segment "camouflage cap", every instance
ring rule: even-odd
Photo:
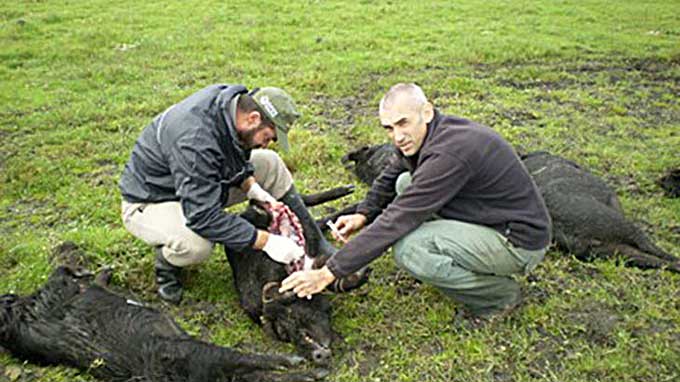
[[[286,92],[279,88],[273,87],[265,87],[258,90],[251,95],[260,108],[275,125],[277,136],[277,141],[284,151],[289,151],[289,145],[287,135],[293,124],[300,115],[292,98]]]

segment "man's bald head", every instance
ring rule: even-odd
[[[434,110],[432,105],[428,100],[420,87],[412,83],[408,84],[402,83],[392,86],[381,100],[379,110],[379,116],[381,124],[386,130],[395,145],[407,156],[415,155],[422,145],[427,132],[427,124],[431,122],[434,116]]]
[[[392,108],[396,103],[409,107],[413,110],[420,110],[428,101],[422,89],[417,85],[413,83],[399,83],[392,86],[384,96],[380,103],[379,110],[381,111]]]

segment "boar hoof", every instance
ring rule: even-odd
[[[329,285],[328,289],[334,292],[339,293],[344,293],[358,288],[367,283],[369,278],[370,273],[372,272],[372,268],[368,267],[365,267],[354,273],[343,278],[337,279],[330,285]]]

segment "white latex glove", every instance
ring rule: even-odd
[[[268,240],[264,246],[263,249],[271,259],[277,262],[285,264],[289,264],[294,261],[301,258],[305,255],[304,249],[296,244],[293,240],[286,237],[274,234],[269,234]]]
[[[252,200],[256,200],[256,201],[275,204],[277,201],[273,196],[263,189],[261,187],[258,183],[253,183],[250,188],[246,194],[247,198]]]

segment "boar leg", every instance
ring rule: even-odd
[[[310,207],[325,203],[329,201],[335,200],[345,196],[354,192],[355,186],[353,185],[347,185],[345,186],[337,187],[326,191],[317,193],[315,194],[301,195],[304,203],[307,207]]]
[[[653,255],[643,252],[631,246],[624,244],[614,244],[595,249],[596,253],[609,257],[617,254],[623,258],[626,264],[643,269],[652,269],[665,268],[670,271],[680,273],[680,261],[673,262],[666,259],[657,257]]]

